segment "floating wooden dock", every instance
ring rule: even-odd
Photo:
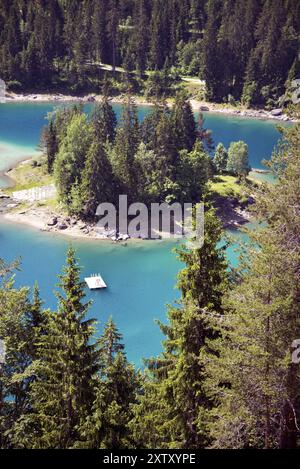
[[[85,278],[85,282],[86,282],[90,290],[104,289],[108,287],[107,286],[104,281],[100,274],[95,274],[90,277]]]

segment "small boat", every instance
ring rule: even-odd
[[[94,274],[90,277],[85,278],[85,282],[86,282],[90,290],[104,289],[108,287],[107,286],[104,281],[100,274]]]

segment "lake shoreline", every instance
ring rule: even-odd
[[[282,112],[280,115],[273,115],[271,111],[260,109],[242,107],[238,108],[228,105],[200,100],[192,99],[190,100],[192,108],[196,112],[203,112],[218,113],[243,118],[266,120],[273,120],[281,122],[288,122],[295,123],[299,120],[291,118]],[[22,102],[27,103],[31,103],[36,102],[41,103],[55,103],[59,104],[71,102],[84,104],[100,102],[103,97],[102,95],[95,94],[91,94],[84,96],[67,95],[59,93],[55,94],[56,93],[26,93],[22,94],[14,93],[8,93],[6,97],[6,102],[12,103],[14,102],[18,103]],[[153,103],[148,101],[144,98],[139,96],[134,96],[137,105],[144,106],[153,106]],[[110,102],[117,104],[122,104],[124,100],[124,96],[120,96],[118,97],[111,97]],[[168,100],[168,105],[172,106],[172,101]]]
[[[14,198],[14,194],[7,194],[0,190],[0,219],[16,225],[25,225],[41,232],[49,233],[75,239],[83,239],[89,241],[99,241],[125,244],[129,242],[148,241],[153,239],[147,237],[133,238],[128,237],[127,234],[122,234],[115,232],[100,231],[95,223],[88,223],[74,217],[69,216],[56,209],[44,202],[36,202],[28,203],[27,199],[22,200]],[[237,230],[251,221],[252,217],[251,213],[246,208],[242,208],[240,204],[235,201],[227,200],[220,198],[216,202],[216,207],[219,220],[220,219],[224,229]],[[165,240],[168,238],[163,236],[158,240]]]

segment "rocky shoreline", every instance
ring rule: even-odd
[[[254,202],[253,198],[249,196],[248,202],[241,205],[236,199],[232,198],[225,198],[220,196],[215,198],[216,213],[218,217],[221,220],[224,231],[226,229],[233,231],[239,229],[248,223],[253,219],[253,215],[248,209]]]
[[[240,117],[257,119],[266,120],[274,120],[286,122],[299,122],[295,119],[293,119],[286,115],[281,108],[275,109],[269,111],[262,109],[253,109],[229,107],[216,104],[217,103],[203,103],[194,101],[193,107],[195,108],[198,104],[198,109],[202,112],[213,112]]]
[[[231,106],[191,99],[191,104],[194,111],[199,112],[215,112],[233,116],[266,120],[274,120],[286,122],[297,122],[297,120],[289,117],[280,108],[269,111],[261,109],[256,109],[238,108]],[[6,98],[6,102],[52,102],[57,103],[72,102],[91,103],[101,101],[103,95],[91,94],[81,97],[80,96],[66,95],[59,93],[53,94],[47,93],[43,94],[39,93],[33,94],[25,94],[7,93]],[[138,105],[148,106],[152,106],[153,104],[141,97],[135,96]],[[118,104],[122,103],[124,98],[123,96],[110,98],[112,102]]]
[[[26,225],[39,230],[39,231],[57,234],[61,234],[76,238],[80,238],[118,242],[128,241],[131,238],[126,234],[121,234],[115,231],[109,231],[104,229],[100,229],[95,223],[87,223],[77,218],[68,216],[64,214],[54,210],[46,204],[37,204],[34,202],[30,203],[25,197],[23,200],[6,193],[0,189],[0,217],[8,222]],[[24,208],[24,201],[26,205]]]
[[[38,206],[34,203],[23,206],[21,201],[16,199],[0,190],[0,215],[5,220],[14,223],[26,225],[47,233],[60,234],[76,238],[82,238],[92,240],[98,240],[116,242],[126,242],[131,239],[127,234],[122,234],[115,231],[110,231],[101,229],[94,223],[87,223],[76,218],[59,213],[46,205],[42,206]],[[217,209],[217,214],[222,222],[224,229],[235,230],[240,228],[251,220],[251,215],[245,206],[240,206],[237,200],[219,198],[215,201]],[[135,238],[134,240],[149,238],[146,236],[142,238]]]

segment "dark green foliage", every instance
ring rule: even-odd
[[[202,308],[207,308],[218,313],[222,313],[222,299],[226,286],[226,273],[225,244],[220,246],[222,235],[222,229],[219,221],[216,217],[213,209],[209,209],[206,213],[205,218],[204,243],[202,248],[190,250],[183,248],[179,251],[179,259],[187,265],[179,274],[178,279],[178,287],[180,288],[184,300],[190,300],[196,303],[197,307]]]
[[[116,198],[115,189],[116,185],[111,164],[108,155],[106,146],[102,143],[94,142],[90,147],[87,154],[87,157],[80,187],[80,201],[77,211],[83,210],[82,216],[83,215],[92,219],[94,218],[97,206],[101,203],[106,202],[112,203],[117,202]]]
[[[191,151],[195,143],[196,139],[196,125],[194,116],[192,108],[188,97],[186,93],[182,91],[177,94],[175,98],[175,102],[174,106],[172,110],[172,116],[174,128],[176,136],[176,146],[179,151],[185,149]]]
[[[32,380],[32,374],[26,371],[36,358],[38,351],[37,342],[43,330],[45,322],[45,315],[42,311],[42,305],[37,287],[35,287],[33,300],[31,302],[29,288],[15,289],[14,280],[10,277],[11,271],[7,268],[1,269],[0,280],[0,337],[1,343],[4,348],[4,362],[0,364],[0,442],[1,448],[19,447],[22,441],[15,438],[18,427],[18,420],[30,410],[29,391]]]
[[[214,157],[214,164],[216,169],[218,173],[222,173],[227,170],[228,157],[228,153],[226,149],[222,143],[220,143],[216,148],[215,154]]]
[[[299,428],[297,424],[300,415],[299,398],[299,365],[292,362],[293,342],[300,335],[299,325],[299,196],[299,124],[293,128],[283,130],[283,140],[270,165],[279,178],[277,183],[264,188],[258,195],[256,214],[258,220],[264,222],[264,226],[257,230],[248,232],[252,242],[249,255],[250,259],[250,266],[243,271],[241,281],[226,297],[225,305],[226,313],[221,323],[216,317],[215,325],[221,332],[221,338],[216,347],[217,354],[211,364],[211,374],[214,393],[220,405],[213,412],[213,422],[212,431],[215,441],[214,446],[225,448],[296,448],[299,444]]]
[[[118,128],[116,136],[115,143],[112,153],[112,162],[114,173],[119,181],[120,181],[122,193],[126,194],[130,197],[134,197],[137,181],[136,169],[134,163],[134,156],[137,150],[140,139],[140,131],[137,113],[137,109],[135,104],[131,97],[129,96],[124,104],[121,121],[121,126]]]
[[[236,175],[240,178],[247,176],[251,169],[249,164],[248,155],[248,147],[246,143],[242,141],[237,142],[232,142],[229,148],[228,153],[228,157],[226,170],[230,173]]]
[[[80,108],[74,107],[57,111],[50,118],[50,122],[43,135],[43,140],[48,160],[49,171],[53,169],[60,200],[71,214],[83,218],[93,220],[98,205],[103,202],[117,204],[119,195],[128,195],[128,202],[137,201],[149,204],[153,202],[176,202],[197,203],[202,199],[207,181],[212,176],[212,160],[203,147],[212,145],[209,131],[205,130],[202,123],[197,127],[189,100],[183,91],[176,96],[175,104],[171,111],[165,103],[157,103],[141,124],[138,120],[137,110],[134,100],[128,95],[124,103],[120,125],[116,128],[116,117],[107,97],[104,97],[100,104],[96,104],[89,120]]]
[[[61,142],[54,166],[54,174],[57,186],[62,202],[68,206],[72,207],[72,195],[71,191],[74,186],[81,183],[82,175],[86,160],[88,150],[92,141],[92,130],[84,114],[75,115],[72,118],[67,129],[66,135]]]
[[[108,99],[105,95],[101,103],[96,105],[95,106],[92,113],[92,121],[96,138],[104,145],[107,141],[110,143],[114,142],[115,137],[116,133],[117,119],[114,111]]]
[[[209,445],[208,413],[213,404],[207,391],[205,375],[206,371],[205,354],[210,354],[208,340],[215,336],[210,323],[211,315],[223,312],[221,304],[222,296],[226,290],[227,280],[226,264],[223,247],[218,247],[222,233],[220,226],[212,210],[207,210],[205,218],[205,237],[203,247],[189,250],[184,247],[179,253],[180,260],[186,263],[186,268],[180,273],[178,286],[183,294],[179,307],[168,307],[168,318],[170,322],[166,325],[160,324],[161,330],[166,336],[164,343],[164,352],[159,357],[147,361],[148,371],[151,381],[145,385],[145,392],[135,410],[135,418],[132,423],[134,434],[140,439],[140,443],[146,447],[199,449]]]
[[[100,370],[98,378],[95,382],[95,399],[93,403],[91,415],[87,419],[84,424],[84,430],[87,436],[87,447],[98,449],[126,449],[134,444],[129,425],[130,420],[133,418],[133,411],[132,407],[136,400],[141,387],[141,379],[138,372],[135,371],[133,366],[128,363],[124,351],[124,346],[122,343],[122,336],[118,331],[111,317],[110,318],[98,343],[99,349],[99,358]]]
[[[93,321],[85,319],[90,303],[84,303],[84,285],[80,280],[80,270],[76,261],[74,249],[70,248],[67,255],[67,261],[60,279],[59,286],[61,290],[57,293],[58,303],[58,309],[56,313],[47,312],[46,321],[44,327],[45,333],[39,336],[37,352],[37,360],[29,367],[27,372],[31,372],[35,378],[30,389],[29,397],[32,410],[17,422],[19,438],[24,447],[43,448],[71,448],[80,437],[79,426],[82,420],[86,416],[93,398],[92,379],[97,370],[97,353],[94,345],[89,343],[94,332]]]
[[[129,427],[129,423],[133,416],[132,407],[141,391],[142,382],[140,375],[127,361],[121,336],[111,318],[97,344],[92,339],[95,332],[94,321],[85,319],[91,303],[85,301],[85,285],[80,279],[80,269],[76,260],[74,249],[70,248],[67,254],[66,266],[59,278],[59,290],[56,294],[58,301],[57,312],[42,311],[42,304],[37,286],[34,289],[32,302],[27,288],[16,289],[10,275],[12,270],[1,262],[0,306],[0,338],[1,342],[0,385],[0,448],[46,449],[55,448],[102,448],[115,449],[126,448],[134,444]]]
[[[178,73],[194,75],[206,80],[207,98],[214,101],[242,100],[247,105],[255,104],[273,106],[283,93],[289,70],[297,59],[299,47],[299,0],[85,0],[31,0],[25,1],[13,0],[0,4],[0,61],[2,78],[11,83],[20,82],[23,88],[40,89],[49,87],[60,88],[69,87],[73,92],[98,91],[103,79],[101,64],[111,65],[114,77],[120,82],[118,66],[122,66],[126,72],[133,72],[143,79],[146,70],[152,70],[145,86],[146,94],[149,98],[171,94]]]
[[[177,305],[168,307],[168,324],[158,323],[166,338],[160,356],[146,360],[147,367],[143,378],[126,359],[122,337],[111,318],[99,340],[94,342],[94,321],[85,319],[89,308],[74,251],[69,248],[66,265],[59,277],[58,307],[56,312],[43,311],[38,288],[34,288],[32,299],[28,288],[15,288],[12,272],[18,265],[8,266],[0,262],[0,448],[63,448],[116,449],[147,448],[151,449],[248,448],[299,448],[300,384],[299,364],[292,361],[293,344],[300,334],[299,311],[300,220],[299,205],[300,195],[299,124],[291,128],[282,129],[283,139],[269,164],[278,179],[273,185],[260,186],[254,213],[263,226],[249,233],[252,240],[249,256],[242,265],[238,277],[230,275],[225,256],[226,249],[220,224],[210,206],[205,206],[205,229],[202,247],[183,246],[176,252],[185,266],[177,278],[182,297]],[[207,157],[199,140],[190,154],[186,149],[178,153],[183,166],[190,160],[202,166]],[[137,163],[143,167],[145,179],[154,154],[143,142],[138,149]]]

